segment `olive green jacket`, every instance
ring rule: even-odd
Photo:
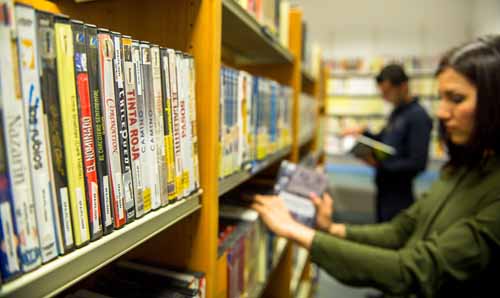
[[[457,170],[452,174],[441,171],[441,177],[432,186],[427,194],[388,223],[362,226],[347,226],[346,239],[342,239],[320,232],[316,232],[311,249],[311,259],[339,280],[349,285],[375,287],[393,295],[404,296],[415,294],[421,297],[490,297],[500,295],[500,211],[500,160],[492,159],[482,171]]]

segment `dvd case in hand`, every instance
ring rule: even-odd
[[[3,281],[13,278],[20,273],[20,262],[18,256],[19,244],[19,240],[17,236],[17,230],[14,223],[14,215],[12,207],[12,197],[6,153],[6,147],[4,135],[3,110],[0,103],[0,274]],[[2,95],[0,92],[0,99]]]
[[[103,113],[104,125],[104,133],[106,145],[106,150],[108,165],[108,169],[110,177],[110,185],[115,228],[121,228],[126,222],[126,214],[124,204],[124,196],[121,165],[121,155],[119,147],[119,131],[117,121],[116,103],[114,86],[113,63],[114,48],[112,39],[108,31],[104,29],[98,29],[99,56],[99,71],[101,98],[101,104]]]
[[[132,58],[136,73],[137,99],[136,97],[137,107],[140,149],[141,151],[139,158],[139,164],[141,168],[142,178],[142,201],[143,203],[142,214],[136,214],[136,216],[140,216],[151,211],[151,188],[145,183],[149,180],[147,175],[148,167],[147,169],[148,158],[146,152],[146,121],[144,97],[144,90],[142,66],[141,53],[141,44],[137,41],[133,41],[133,47]]]
[[[43,264],[57,257],[58,253],[57,238],[50,177],[49,173],[48,150],[48,145],[43,99],[40,92],[39,69],[39,60],[37,59],[38,47],[35,28],[36,24],[35,12],[32,7],[16,3],[15,9],[20,76],[25,116],[25,123],[28,135],[28,149],[32,182],[33,197],[35,204],[36,215],[38,231]]]
[[[135,210],[133,192],[133,184],[131,168],[128,133],[128,128],[127,111],[125,93],[122,58],[123,60],[121,41],[121,34],[114,32],[111,34],[114,46],[114,55],[113,62],[114,70],[115,88],[116,106],[118,107],[117,120],[119,127],[119,135],[121,159],[122,177],[124,190],[125,206],[127,222],[132,222],[135,218]]]
[[[176,177],[174,155],[173,135],[171,101],[171,92],[169,74],[169,70],[168,49],[162,47],[160,51],[161,57],[162,81],[163,105],[164,134],[165,150],[166,155],[167,177],[167,188],[169,201],[174,201],[176,198]]]
[[[151,206],[153,210],[157,209],[161,206],[161,202],[159,190],[159,180],[158,169],[156,161],[156,154],[155,121],[155,113],[153,89],[152,64],[151,51],[151,47],[149,43],[145,42],[141,42],[140,46],[141,50],[141,63],[144,92],[145,126],[146,163],[143,164],[143,172],[147,177],[143,177],[145,186],[145,197],[150,189],[151,202]]]
[[[107,158],[106,153],[106,145],[104,131],[103,114],[102,109],[99,70],[99,54],[98,31],[95,25],[86,24],[85,27],[87,62],[89,85],[91,97],[91,103],[92,121],[94,129],[94,139],[96,158],[96,167],[98,179],[100,204],[101,208],[101,221],[103,228],[103,233],[108,234],[112,232],[114,228],[111,194],[109,179]]]
[[[158,172],[159,192],[162,207],[168,204],[167,177],[167,171],[164,135],[163,106],[162,81],[160,59],[160,48],[154,44],[151,48],[152,75],[153,83],[154,113],[156,156],[156,160]]]
[[[66,159],[66,167],[70,197],[70,201],[74,235],[76,247],[79,247],[87,243],[90,239],[88,222],[86,195],[80,138],[78,109],[76,95],[74,68],[74,55],[71,26],[66,18],[57,17],[55,24],[55,32],[59,96],[59,102],[62,118],[62,123],[65,155]]]
[[[83,164],[85,175],[86,192],[87,196],[86,198],[88,209],[90,236],[90,240],[95,240],[101,237],[103,234],[101,218],[101,207],[100,203],[98,178],[96,170],[96,156],[94,138],[94,130],[92,118],[91,99],[90,93],[88,72],[85,29],[83,22],[72,20],[71,23],[73,35],[75,72],[76,87],[80,121],[81,142],[83,158]]]
[[[55,199],[54,205],[57,209],[56,215],[59,239],[58,238],[59,252],[62,254],[68,253],[74,249],[74,244],[73,231],[70,208],[63,135],[62,134],[62,121],[59,100],[57,76],[56,53],[54,29],[54,16],[48,13],[36,11],[37,23],[38,41],[39,45],[38,49],[40,65],[40,73],[41,93],[47,117],[50,144],[49,148],[50,174],[52,185],[53,198]]]
[[[138,53],[139,49],[138,44],[134,44],[131,38],[123,36],[122,40],[123,66],[124,77],[128,126],[128,130],[130,154],[130,158],[133,187],[133,193],[135,209],[135,215],[138,217],[142,215],[144,211],[144,206],[142,188],[142,168],[140,160],[141,152],[141,148],[139,130],[139,125],[137,103],[137,97],[136,74],[133,58],[134,51]]]
[[[4,14],[0,24],[0,74],[1,106],[4,113],[3,126],[5,130],[5,139],[10,182],[12,191],[11,201],[14,211],[14,224],[17,229],[20,241],[19,256],[23,272],[32,270],[41,265],[41,257],[34,204],[31,186],[31,177],[29,173],[29,166],[26,128],[24,120],[22,94],[19,83],[17,48],[15,41],[15,30],[13,1],[5,0],[0,0],[0,6]]]

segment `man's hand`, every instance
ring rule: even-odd
[[[314,205],[316,209],[316,224],[317,228],[323,231],[328,232],[332,223],[332,219],[331,219],[334,209],[334,202],[332,198],[326,193],[324,195],[322,199],[314,193],[310,193],[310,198]]]
[[[356,136],[360,135],[366,130],[366,126],[362,125],[358,125],[358,126],[349,127],[342,129],[341,134],[342,137],[352,135]]]
[[[375,168],[378,167],[379,163],[371,153],[370,155],[365,158],[362,159],[364,163],[365,162],[368,165]]]

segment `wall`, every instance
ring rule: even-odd
[[[481,0],[479,1],[474,1],[473,13],[472,36],[479,36],[481,35],[495,33],[500,34],[500,0]]]
[[[473,35],[474,20],[471,15],[471,11],[477,11],[479,16],[484,13],[475,9],[476,2],[484,1],[456,0],[386,0],[382,1],[366,0],[294,0],[290,2],[298,4],[303,8],[305,19],[308,23],[309,41],[317,40],[322,45],[325,58],[369,56],[380,55],[438,55],[450,47],[467,40]],[[489,2],[499,2],[492,0],[485,0]]]

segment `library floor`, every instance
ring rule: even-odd
[[[375,220],[374,203],[373,171],[355,160],[347,158],[328,158],[326,169],[330,179],[330,191],[335,200],[335,220],[339,222],[362,224],[373,223]],[[325,272],[321,271],[318,289],[316,298],[365,298],[379,293],[377,290],[368,288],[356,288],[345,286],[330,276]],[[430,166],[426,172],[417,179],[416,186],[416,192],[420,193],[429,187],[432,180],[437,177],[437,173],[436,166]]]

